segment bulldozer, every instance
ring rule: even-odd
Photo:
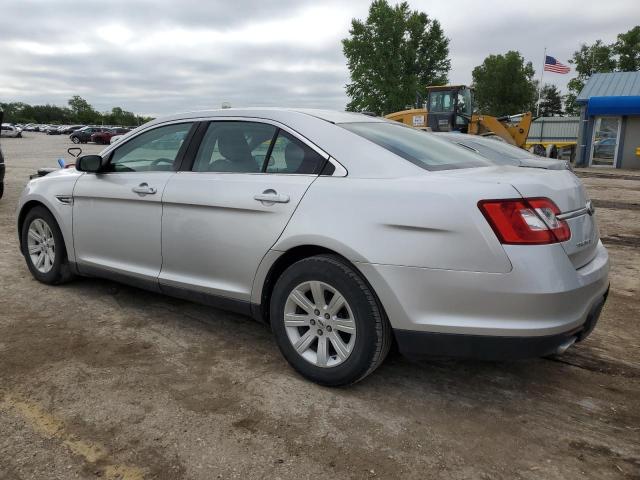
[[[530,112],[510,116],[496,117],[477,113],[474,106],[473,90],[465,85],[427,86],[427,96],[426,101],[422,102],[420,96],[416,100],[416,105],[412,108],[386,115],[387,119],[398,121],[415,128],[437,132],[448,131],[457,131],[467,134],[498,137],[507,143],[526,149],[526,142],[533,118]]]

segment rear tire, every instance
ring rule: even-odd
[[[270,310],[271,325],[278,345],[285,358],[296,371],[306,378],[324,386],[340,386],[355,383],[371,373],[383,362],[389,351],[392,341],[391,327],[381,306],[370,288],[359,273],[343,259],[334,255],[318,255],[298,261],[285,270],[275,284],[271,299]]]
[[[54,285],[65,283],[74,277],[68,261],[64,239],[56,221],[52,214],[45,207],[37,206],[28,212],[23,223],[21,234],[22,246],[22,251],[28,267],[35,279],[45,284]]]

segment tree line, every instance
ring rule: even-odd
[[[109,112],[99,112],[82,97],[76,95],[68,100],[67,105],[63,107],[49,104],[43,105],[31,105],[22,102],[0,103],[0,108],[4,113],[4,122],[26,124],[30,123],[70,125],[74,124],[91,125],[106,125],[137,126],[150,120],[153,118],[141,116],[125,110],[120,107],[115,107]]]
[[[342,40],[343,51],[346,58],[351,80],[345,87],[350,100],[346,110],[355,111],[369,111],[380,115],[402,110],[419,102],[426,97],[426,86],[447,84],[451,64],[449,53],[449,41],[437,19],[430,18],[426,13],[411,9],[407,1],[393,6],[386,0],[374,0],[370,7],[366,20],[352,19],[348,38]],[[533,64],[526,61],[518,51],[511,50],[503,54],[490,55],[472,71],[472,86],[475,91],[476,104],[480,112],[491,115],[500,116],[536,110],[539,84]],[[591,45],[582,44],[569,61],[576,75],[568,84],[569,93],[563,97],[558,88],[550,84],[542,85],[540,99],[540,115],[579,115],[579,107],[574,101],[590,75],[597,72],[630,71],[640,70],[640,26],[636,26],[627,32],[619,34],[615,42],[606,44],[600,40]]]

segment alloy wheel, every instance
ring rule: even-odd
[[[30,259],[34,267],[41,273],[46,274],[52,269],[55,261],[55,240],[52,231],[47,223],[42,218],[35,218],[29,226],[27,238],[27,246]]]
[[[284,310],[284,324],[287,335],[296,352],[307,361],[316,366],[324,368],[340,365],[349,358],[354,348],[356,337],[356,323],[351,307],[342,294],[334,287],[326,283],[318,281],[309,281],[300,284],[291,291],[287,298]]]

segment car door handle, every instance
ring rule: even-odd
[[[142,194],[141,195],[153,194],[157,193],[157,189],[153,187],[149,187],[147,183],[141,183],[139,186],[131,188],[134,193]]]
[[[282,194],[278,194],[275,190],[269,189],[270,190],[265,190],[262,194],[258,194],[254,196],[255,200],[269,204],[278,203],[288,203],[290,200],[290,196]]]

